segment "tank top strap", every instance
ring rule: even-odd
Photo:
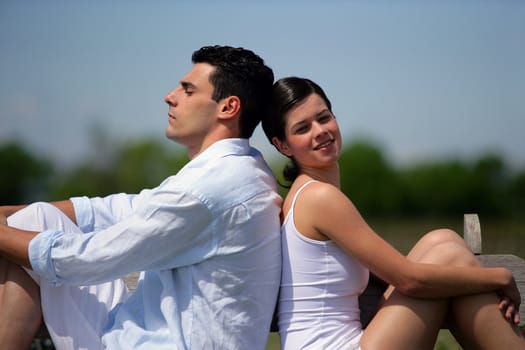
[[[315,182],[319,182],[316,180],[309,180],[303,184],[296,192],[292,200],[292,202],[289,210],[283,223],[283,224],[287,222],[289,217],[293,217],[293,214],[296,200],[301,191],[308,185],[311,183]]]
[[[296,192],[292,201],[291,207],[291,211],[294,208],[297,198],[300,193],[305,187],[311,183],[318,182],[317,180],[309,180],[303,184]]]

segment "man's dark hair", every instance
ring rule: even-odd
[[[210,82],[214,87],[212,98],[216,101],[229,96],[238,96],[241,102],[241,111],[239,121],[240,135],[243,139],[251,137],[256,127],[266,113],[269,105],[274,77],[272,69],[265,65],[263,59],[251,51],[243,48],[217,46],[204,46],[192,54],[192,63],[206,63],[215,67],[215,71],[210,75]]]

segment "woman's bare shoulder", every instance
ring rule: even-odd
[[[330,201],[334,201],[334,199],[342,198],[346,198],[343,192],[337,187],[329,183],[318,181],[314,181],[305,188],[303,190],[308,197],[318,202]]]
[[[306,187],[302,188],[300,192],[297,196],[297,201],[296,206],[299,206],[301,210],[307,211],[311,213],[319,213],[326,210],[333,210],[333,208],[346,205],[350,203],[349,199],[344,194],[340,189],[333,185],[325,182],[315,181],[308,184]],[[292,198],[295,196],[300,187],[296,188],[292,188]]]

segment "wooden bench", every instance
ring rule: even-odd
[[[483,265],[489,267],[504,267],[510,270],[513,274],[521,294],[520,317],[520,327],[525,326],[525,260],[514,255],[506,254],[482,254],[482,244],[480,222],[477,214],[464,214],[464,228],[463,237],[469,247]],[[361,311],[361,322],[365,328],[375,313],[380,299],[386,286],[384,282],[371,275],[369,285],[359,299]]]

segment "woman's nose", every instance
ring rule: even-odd
[[[317,122],[314,122],[312,127],[314,131],[316,136],[323,135],[328,132],[327,131],[326,128],[321,124]]]

